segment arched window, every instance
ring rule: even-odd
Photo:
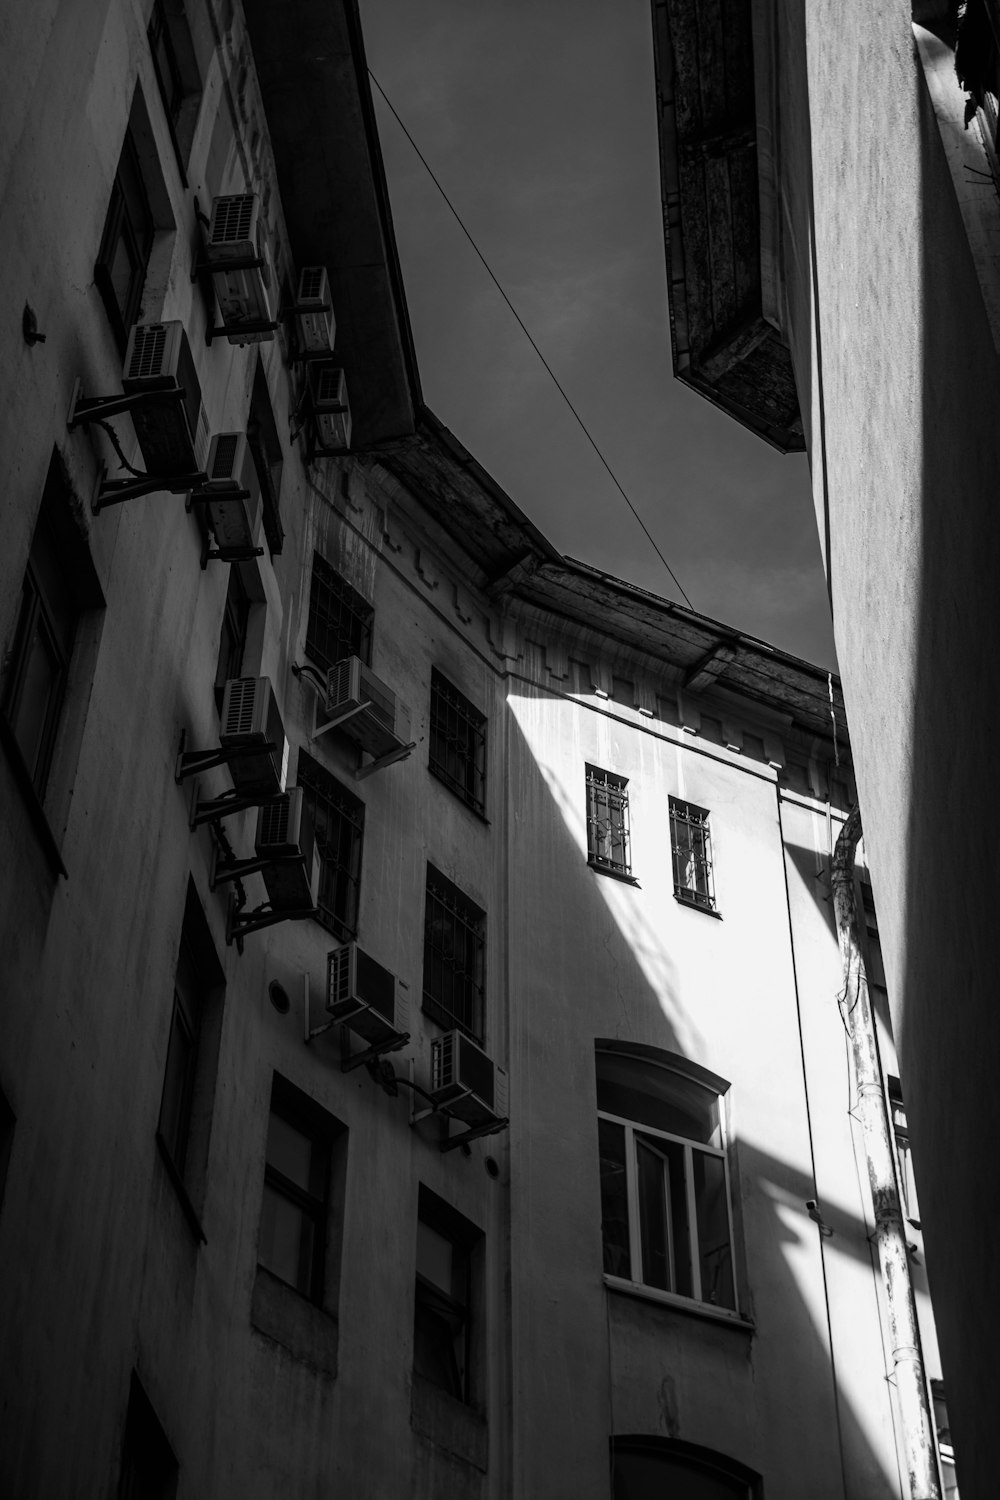
[[[681,1500],[764,1500],[760,1475],[733,1459],[698,1445],[652,1437],[621,1437],[612,1439],[613,1500]]]
[[[736,1310],[731,1211],[722,1104],[727,1082],[684,1058],[653,1048],[598,1041],[596,1053],[604,1272],[610,1278],[732,1311]]]

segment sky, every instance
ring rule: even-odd
[[[649,0],[360,0],[368,66],[409,130],[697,610],[827,668],[836,665],[805,457],[780,454],[672,377],[658,162]],[[678,602],[684,601],[375,87],[375,105],[424,400],[560,551]]]

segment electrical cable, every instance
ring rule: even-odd
[[[104,430],[112,444],[120,460],[120,467],[126,470],[134,476],[143,479],[150,478],[147,473],[136,468],[129,463],[125,456],[116,433],[108,421],[98,418],[91,418],[93,422]]]
[[[691,600],[594,439],[576,408],[466,226],[452,202],[379,82],[369,68],[369,76],[424,167],[529,342],[597,456],[643,531],[688,607],[694,609]]]

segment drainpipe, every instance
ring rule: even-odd
[[[855,805],[838,837],[832,865],[832,891],[844,976],[844,990],[840,1003],[852,1048],[859,1096],[859,1105],[873,1204],[878,1252],[888,1314],[889,1335],[902,1429],[910,1500],[942,1500],[931,1419],[889,1125],[866,974],[859,942],[854,890],[855,851],[862,832],[859,808]]]

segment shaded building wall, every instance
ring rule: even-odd
[[[1000,1039],[993,990],[994,814],[986,797],[997,710],[982,673],[999,645],[992,593],[1000,538],[993,495],[1000,456],[997,361],[984,292],[961,213],[971,191],[968,172],[956,188],[914,38],[908,4],[879,7],[781,6],[777,40],[788,326],[809,438],[820,537],[827,537],[835,630],[888,975],[890,1002],[910,1120],[963,1494],[986,1495],[989,1419],[998,1394],[981,1310],[997,1301],[995,1258],[991,1253],[995,1173],[984,1171],[980,1143],[996,1132],[998,1106],[990,1072]],[[1000,214],[988,174],[979,183],[980,215]],[[949,122],[953,138],[962,136],[961,118]]]
[[[829,826],[822,802],[778,787],[777,772],[589,695],[570,699],[545,687],[543,677],[510,684],[512,1027],[511,1208],[516,1467],[523,1492],[604,1495],[607,1434],[646,1433],[704,1445],[760,1471],[767,1495],[899,1494],[896,1442],[880,1328],[880,1293],[869,1250],[870,1212],[852,1141],[844,1032],[836,1003],[840,966],[828,904]],[[602,1278],[594,1052],[597,1038],[649,1045],[684,1055],[727,1078],[741,1322],[606,1286]],[[628,777],[635,887],[597,873],[586,865],[584,774],[588,761]],[[671,794],[710,808],[720,920],[674,899],[668,809]],[[804,1204],[816,1196],[834,1235],[823,1241]]]

